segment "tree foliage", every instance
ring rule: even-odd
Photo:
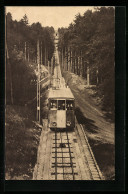
[[[6,69],[6,91],[7,103],[10,103],[10,92],[11,88],[10,83],[12,83],[13,96],[15,104],[20,103],[25,104],[28,100],[33,98],[36,94],[36,82],[33,82],[33,80],[36,80],[35,69],[35,63],[37,59],[37,42],[39,39],[40,45],[40,51],[41,49],[41,44],[42,46],[42,53],[43,65],[45,62],[45,55],[44,51],[46,47],[47,51],[47,60],[51,60],[54,50],[54,42],[52,36],[53,38],[54,28],[52,27],[42,27],[40,23],[38,22],[31,25],[29,25],[29,23],[27,15],[24,15],[22,19],[18,22],[18,21],[12,19],[11,13],[7,13],[6,18],[6,42],[8,53],[9,58],[7,58]]]
[[[91,84],[97,84],[97,89],[99,93],[103,95],[103,102],[105,109],[114,110],[114,54],[115,36],[114,31],[115,33],[114,20],[115,13],[113,7],[97,7],[93,13],[90,9],[86,11],[82,17],[80,14],[76,14],[74,21],[70,24],[68,28],[59,28],[59,38],[60,36],[59,46],[60,52],[67,47],[72,49],[73,54],[72,58],[78,61],[78,57],[82,58],[82,70],[81,75],[87,79],[87,66],[89,66],[90,72],[90,80]],[[77,70],[73,72],[79,75],[79,70],[81,67],[79,67],[79,63],[77,61]],[[82,55],[79,54],[82,53]]]

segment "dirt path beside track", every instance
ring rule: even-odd
[[[95,101],[90,96],[88,92],[88,89],[81,87],[83,86],[81,82],[79,84],[79,80],[75,80],[72,78],[72,74],[68,72],[63,72],[63,76],[64,76],[66,82],[72,91],[73,94],[75,98],[76,112],[75,112],[78,122],[84,126],[84,129],[86,133],[95,156],[99,166],[103,173],[106,179],[112,179],[115,175],[115,127],[114,123],[110,122],[109,122],[105,119],[104,114],[100,107],[96,105]]]

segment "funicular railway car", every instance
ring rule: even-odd
[[[55,90],[51,89],[49,90],[48,103],[48,110],[49,108],[48,115],[48,126],[51,130],[56,129],[70,129],[72,130],[75,126],[75,100],[73,95],[70,89],[71,88],[60,88]]]

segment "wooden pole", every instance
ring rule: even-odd
[[[40,52],[39,45],[39,39],[37,42],[37,57],[38,69],[38,73],[37,86],[37,120],[40,124],[40,54],[39,50]]]

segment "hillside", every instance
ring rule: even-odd
[[[28,107],[7,105],[6,108],[6,128],[5,132],[6,134],[5,145],[6,143],[5,150],[6,165],[5,170],[5,176],[7,180],[28,180],[32,178],[32,174],[33,168],[35,164],[37,156],[37,150],[40,138],[41,131],[41,127],[37,126],[35,122],[33,122],[33,114],[29,108]]]
[[[80,77],[72,73],[66,71],[62,73],[64,77],[68,86],[70,87],[75,98],[75,107],[76,105],[75,111],[76,117],[79,123],[83,125],[88,138],[90,144],[94,153],[96,160],[106,180],[113,180],[115,175],[115,129],[113,121],[109,119],[111,118],[106,117],[105,113],[102,109],[101,103],[101,99],[97,97],[92,95],[95,91],[90,88],[87,88],[86,81]]]

